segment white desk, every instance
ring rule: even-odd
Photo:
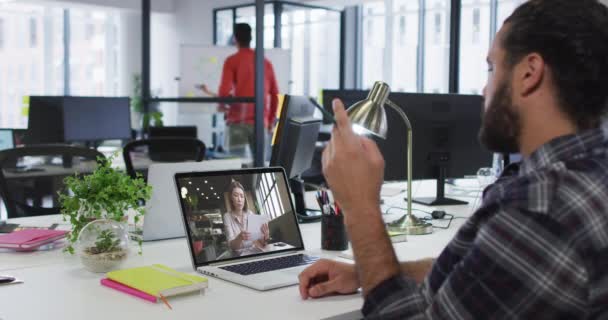
[[[23,279],[25,283],[0,287],[0,320],[21,319],[194,319],[319,319],[359,309],[363,301],[361,295],[337,296],[314,300],[302,301],[295,286],[264,292],[260,292],[214,278],[209,278],[209,288],[204,296],[195,295],[170,298],[173,311],[161,304],[153,304],[102,286],[98,282],[104,275],[91,273],[83,269],[77,257],[66,255],[58,248],[53,250],[28,253],[0,252],[0,274],[8,274]],[[142,256],[134,254],[127,260],[125,267],[130,267],[161,263],[181,271],[194,273],[185,239],[171,240],[145,243]],[[450,230],[436,229],[432,235],[408,237],[408,242],[394,244],[400,260],[409,260],[437,256],[462,224],[464,219],[453,220]],[[301,225],[306,249],[323,257],[336,257],[339,252],[320,251],[320,222]],[[468,216],[472,211],[470,206],[444,207],[443,209],[458,216]],[[386,200],[386,205],[404,205],[403,193]],[[61,221],[58,215],[34,219],[40,223],[44,224]],[[395,211],[395,213],[385,217],[387,221],[398,218],[403,211]],[[33,217],[13,220],[19,223],[32,223]],[[473,203],[474,198],[465,198]],[[62,224],[61,228],[69,227]]]

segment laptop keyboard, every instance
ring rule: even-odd
[[[221,267],[221,269],[236,273],[243,275],[250,275],[265,272],[311,264],[318,260],[320,258],[301,254],[287,256],[252,262]]]

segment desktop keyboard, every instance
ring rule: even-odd
[[[236,273],[243,275],[248,275],[294,267],[311,264],[318,260],[320,258],[301,254],[293,255],[263,260],[255,261],[247,263],[232,265],[219,268]]]

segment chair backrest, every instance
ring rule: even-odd
[[[0,151],[0,195],[7,209],[8,218],[56,214],[60,214],[60,207],[58,203],[58,191],[64,191],[63,179],[74,174],[85,174],[93,172],[98,164],[98,158],[105,158],[103,154],[93,149],[66,145],[51,144],[53,145],[33,145]]]
[[[151,162],[177,162],[194,161],[199,162],[203,160],[205,156],[206,148],[205,144],[201,141],[195,138],[175,137],[166,137],[164,138],[155,138],[138,140],[130,142],[123,148],[123,154],[125,165],[127,172],[132,178],[136,178],[136,170],[134,164],[134,153],[137,153],[137,157],[142,160],[149,159],[148,164]]]

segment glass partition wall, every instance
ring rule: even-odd
[[[266,49],[277,48],[289,50],[290,64],[288,72],[290,78],[286,85],[279,84],[279,93],[318,97],[322,89],[338,89],[340,85],[341,11],[330,8],[314,6],[282,1],[267,1],[265,6],[264,23],[264,45]],[[248,23],[255,30],[255,15],[254,4],[215,9],[214,14],[214,44],[218,46],[228,46],[233,45],[232,34],[232,27],[234,23]]]

